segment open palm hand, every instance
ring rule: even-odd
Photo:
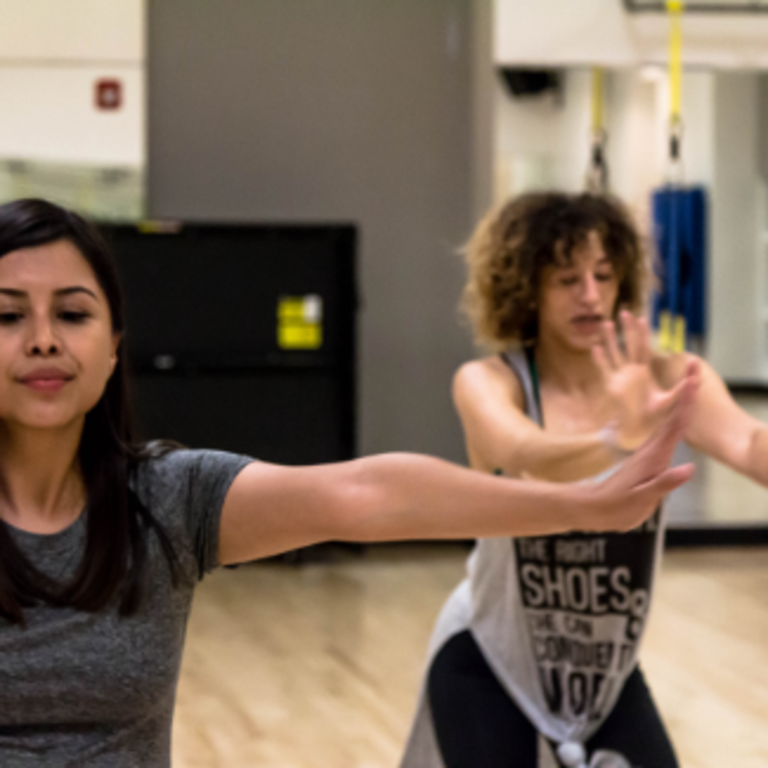
[[[658,427],[648,440],[607,479],[587,488],[596,498],[591,501],[594,518],[590,529],[599,530],[632,530],[654,512],[663,497],[688,480],[693,475],[693,464],[688,464],[668,468],[675,446],[682,436],[690,420],[699,384],[699,369],[694,361],[688,363],[682,383],[675,389],[675,393]]]
[[[627,311],[621,311],[620,317],[624,348],[619,344],[615,324],[609,321],[604,324],[602,343],[593,347],[593,357],[604,377],[606,390],[612,404],[617,448],[624,450],[635,450],[647,440],[665,419],[677,395],[681,385],[669,390],[662,389],[655,380],[650,364],[651,360],[650,334],[647,322],[644,318],[637,318]]]

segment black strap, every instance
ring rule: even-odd
[[[544,428],[544,420],[540,392],[540,386],[538,370],[535,360],[535,354],[533,346],[526,346],[524,349],[525,356],[528,364],[531,377],[533,391],[541,422],[541,427]]]

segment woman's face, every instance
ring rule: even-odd
[[[602,322],[612,318],[618,294],[618,281],[613,267],[605,253],[598,233],[592,230],[582,243],[574,248],[570,262],[545,268],[542,277],[539,301],[539,336],[541,340],[547,338],[576,351],[587,351],[602,338]]]
[[[16,427],[57,429],[81,423],[86,413],[97,403],[116,364],[119,336],[113,333],[108,301],[88,263],[76,246],[64,239],[49,244],[16,250],[0,258],[0,418],[8,428]]]

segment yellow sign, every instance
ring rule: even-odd
[[[310,294],[303,296],[284,296],[279,298],[277,310],[277,344],[282,349],[296,349],[312,350],[319,349],[323,344],[322,323],[322,312],[323,308],[322,297],[316,294]]]

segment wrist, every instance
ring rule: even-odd
[[[602,526],[598,522],[602,508],[601,485],[592,483],[576,483],[567,485],[569,489],[567,504],[562,511],[568,519],[560,521],[568,531],[594,532],[602,530]]]
[[[610,422],[597,433],[601,442],[608,452],[618,459],[624,459],[633,454],[636,449],[640,447],[645,440],[628,440],[620,434],[618,426],[616,422]]]

